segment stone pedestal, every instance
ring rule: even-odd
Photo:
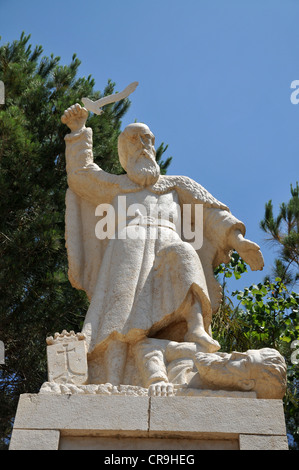
[[[248,450],[288,450],[282,401],[250,398],[220,397],[191,397],[185,396],[163,397],[131,396],[108,396],[92,394],[23,394],[20,398],[9,450],[65,450],[93,450],[97,449],[112,450],[203,450],[207,449]]]

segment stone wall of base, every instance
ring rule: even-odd
[[[135,450],[147,449],[182,450],[226,449],[257,450],[287,450],[288,448],[282,400],[266,400],[250,398],[208,397],[146,397],[83,395],[24,394],[20,398],[9,450],[38,450],[73,449],[92,450],[96,449]]]

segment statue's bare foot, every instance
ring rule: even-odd
[[[196,343],[199,347],[200,352],[212,353],[218,351],[220,348],[220,344],[215,340],[201,327],[200,327],[192,331],[190,331],[186,333],[184,340],[187,342],[192,342]]]
[[[173,396],[173,392],[174,388],[173,389],[173,384],[164,382],[165,381],[161,381],[150,385],[148,391],[148,395],[151,396]]]

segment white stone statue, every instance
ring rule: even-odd
[[[66,221],[66,236],[69,264],[69,278],[74,287],[85,290],[91,302],[83,327],[89,358],[94,358],[102,351],[106,351],[105,363],[109,364],[107,382],[122,383],[128,345],[133,345],[149,337],[194,342],[199,345],[203,352],[216,352],[220,345],[212,339],[210,326],[213,312],[217,312],[221,299],[221,288],[214,278],[213,269],[221,263],[229,261],[231,252],[234,248],[253,270],[263,269],[263,258],[258,245],[244,238],[245,230],[243,223],[236,219],[225,205],[218,201],[201,186],[190,178],[179,176],[162,176],[155,160],[154,136],[146,125],[138,123],[127,126],[119,138],[119,159],[127,174],[123,175],[108,174],[93,162],[92,143],[92,129],[84,127],[89,113],[77,103],[64,112],[62,120],[72,131],[65,137],[68,181]],[[118,216],[120,196],[125,196],[127,206],[137,205],[152,214],[154,208],[158,217],[140,217],[140,210],[127,217],[120,236],[100,239],[95,236],[96,208],[101,205],[110,203]],[[194,208],[199,205],[203,208],[202,222],[203,242],[198,251],[176,231],[176,222],[184,218],[183,205],[191,207],[191,226],[194,226]],[[150,229],[155,236],[139,236]]]
[[[72,131],[65,136],[66,148],[66,166],[69,186],[66,196],[66,242],[69,266],[69,279],[74,288],[85,290],[90,301],[80,339],[83,343],[75,342],[73,332],[69,341],[65,332],[58,337],[58,346],[48,339],[48,358],[54,358],[56,349],[63,352],[64,357],[60,359],[59,373],[55,371],[55,360],[50,365],[49,377],[59,377],[55,386],[57,391],[58,383],[65,389],[69,376],[73,387],[94,386],[105,383],[115,387],[124,385],[144,387],[153,395],[173,394],[176,387],[205,389],[209,381],[203,381],[200,354],[213,358],[221,356],[219,343],[212,338],[211,327],[212,315],[218,310],[222,297],[222,290],[214,276],[214,268],[220,264],[229,262],[232,250],[236,250],[252,270],[262,270],[263,258],[259,246],[245,237],[245,225],[233,216],[227,206],[218,201],[200,185],[188,177],[178,176],[163,176],[155,159],[155,137],[146,124],[137,123],[129,125],[119,136],[118,147],[120,162],[126,173],[122,175],[108,174],[93,162],[92,129],[84,127],[89,113],[86,109],[77,104],[65,110],[62,120]],[[84,342],[87,354],[88,378],[83,384],[83,369],[76,365],[74,351],[81,351]],[[244,382],[241,388],[237,384],[222,386],[228,390],[244,390]],[[138,86],[135,82],[122,93],[132,92]],[[182,348],[190,353],[188,359],[181,357]],[[186,373],[189,369],[197,372],[187,378]],[[170,360],[175,350],[178,355],[174,361]],[[76,377],[76,369],[82,371]],[[186,370],[186,359],[189,364]]]

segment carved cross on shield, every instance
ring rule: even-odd
[[[47,346],[48,372],[48,381],[53,382],[67,384],[67,383],[80,385],[85,384],[88,378],[88,371],[85,341],[70,337],[71,338],[65,338]]]

